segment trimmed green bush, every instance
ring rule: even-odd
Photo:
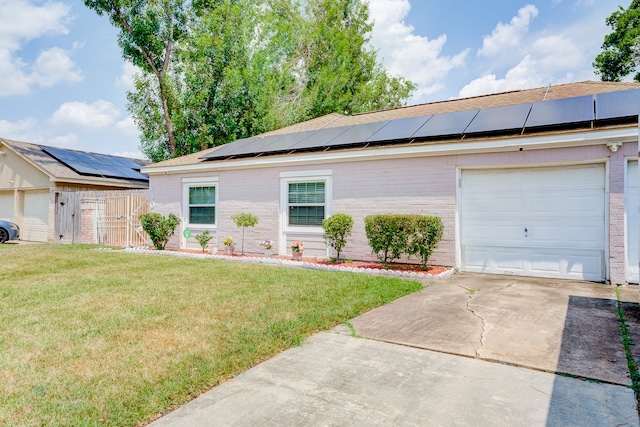
[[[209,243],[213,238],[213,235],[207,230],[206,230],[202,233],[194,236],[202,248],[203,254]]]
[[[168,218],[158,213],[146,213],[140,215],[139,218],[143,229],[149,236],[153,244],[157,250],[164,250],[166,245],[171,237],[175,234],[175,229],[180,222],[180,219],[175,215],[171,213]]]
[[[409,215],[378,214],[365,217],[365,230],[370,246],[381,262],[386,263],[400,258],[402,254],[407,252],[409,236],[412,231],[412,221]]]
[[[398,214],[380,214],[365,217],[365,230],[370,246],[379,259],[385,264],[400,258],[404,254],[410,256],[415,255],[419,258],[423,267],[427,266],[428,259],[436,248],[442,236],[444,227],[440,218],[433,216]]]
[[[408,254],[418,256],[423,267],[426,268],[428,260],[437,246],[442,237],[444,227],[440,217],[415,215],[413,219],[413,232],[410,238],[408,249]]]
[[[324,232],[324,239],[327,245],[333,247],[337,253],[336,260],[340,260],[340,254],[346,243],[346,239],[350,234],[354,223],[353,218],[349,215],[341,213],[337,213],[323,220],[322,225]]]

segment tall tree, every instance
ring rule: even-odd
[[[638,69],[640,62],[640,0],[633,0],[627,9],[620,7],[607,18],[606,23],[613,31],[605,37],[602,47],[603,51],[595,59],[593,64],[596,73],[601,75],[602,81],[619,81],[636,70],[634,80],[640,82],[640,73]]]
[[[155,81],[151,81],[147,78],[138,84],[148,88],[155,87],[157,98],[153,101],[159,104],[161,115],[161,132],[156,132],[156,137],[166,141],[166,150],[171,157],[178,154],[173,114],[175,109],[176,100],[175,86],[171,80],[169,71],[172,63],[175,45],[186,35],[187,6],[185,0],[84,0],[85,5],[100,15],[107,15],[112,25],[119,29],[118,42],[122,49],[124,58],[145,72],[153,75]]]

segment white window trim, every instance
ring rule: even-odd
[[[210,177],[206,178],[182,178],[183,188],[183,219],[182,223],[183,225],[182,230],[192,227],[195,228],[210,229],[217,230],[219,206],[219,187],[218,183],[219,181],[217,177]],[[191,224],[189,221],[189,189],[195,187],[206,187],[208,186],[215,187],[215,224]]]
[[[280,178],[280,234],[279,254],[283,254],[287,253],[287,248],[286,241],[288,233],[318,235],[324,232],[322,227],[314,226],[290,226],[288,219],[288,187],[290,183],[317,182],[325,182],[325,219],[332,215],[332,170],[318,170],[316,171],[282,172],[279,174]]]

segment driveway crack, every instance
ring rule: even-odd
[[[484,345],[484,337],[486,330],[486,323],[483,317],[474,310],[470,305],[475,293],[479,291],[479,289],[471,289],[458,285],[460,287],[466,290],[469,294],[466,305],[467,310],[480,320],[482,325],[482,331],[480,335],[480,342],[479,347],[475,349],[475,358],[481,358],[480,353]]]

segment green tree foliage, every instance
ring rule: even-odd
[[[410,215],[377,214],[365,217],[365,230],[370,246],[379,259],[384,263],[398,259],[405,253],[408,246],[410,233],[412,232],[412,221]]]
[[[636,70],[634,80],[640,82],[640,72],[638,72],[638,66],[640,59],[640,0],[633,0],[627,9],[620,7],[607,18],[606,23],[613,31],[605,37],[602,47],[603,51],[596,57],[593,64],[596,73],[600,74],[602,81],[619,81]]]
[[[149,236],[157,250],[164,250],[170,238],[174,235],[175,229],[180,222],[180,219],[175,215],[171,213],[167,218],[158,213],[144,213],[146,214],[141,214],[139,218],[143,229]]]
[[[407,252],[411,255],[415,255],[419,257],[423,268],[426,268],[428,260],[436,248],[442,237],[444,228],[443,224],[440,218],[435,216],[428,216],[416,215],[412,217],[413,223],[413,233],[410,238]]]
[[[85,5],[100,15],[106,15],[112,24],[119,30],[118,39],[124,58],[142,70],[145,87],[152,88],[155,96],[151,99],[144,98],[148,103],[142,116],[136,115],[143,107],[132,108],[134,120],[143,129],[143,140],[160,137],[163,141],[167,157],[178,155],[174,116],[178,108],[176,104],[177,88],[171,75],[170,70],[174,57],[174,48],[187,34],[187,0],[84,0]],[[152,116],[156,121],[155,129],[148,131],[141,125],[148,116]],[[135,86],[142,86],[139,81]]]
[[[322,225],[324,232],[323,236],[326,244],[334,248],[337,253],[336,260],[340,260],[340,254],[347,242],[346,239],[350,234],[354,223],[353,218],[349,215],[341,213],[337,213],[323,220]]]
[[[414,84],[401,77],[390,76],[382,67],[368,42],[372,26],[369,20],[367,1],[362,0],[181,0],[85,0],[85,4],[100,14],[106,14],[120,30],[119,42],[125,58],[141,69],[134,78],[135,89],[128,94],[128,108],[141,132],[141,150],[152,160],[157,161],[187,154],[331,113],[349,114],[402,106],[415,88]]]

